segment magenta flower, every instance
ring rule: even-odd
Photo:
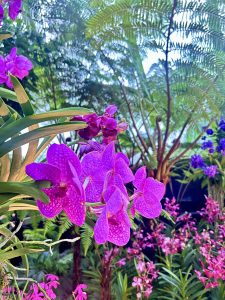
[[[87,293],[83,291],[83,289],[87,289],[87,285],[85,284],[78,284],[76,288],[73,293],[73,296],[75,300],[87,300]]]
[[[17,55],[17,47],[16,49],[15,47],[11,49],[10,54],[5,57],[5,63],[6,71],[17,77],[22,80],[24,77],[28,76],[29,72],[32,68],[33,67],[31,61],[24,56],[22,55]],[[8,79],[6,83],[8,87],[12,88],[13,86],[8,76]]]
[[[130,230],[131,226],[128,214],[127,213],[127,208],[128,202],[121,191],[115,186],[110,186],[104,194],[104,199],[106,203],[105,207],[104,207],[100,216],[98,219],[94,228],[94,237],[97,244],[103,244],[108,241],[113,243],[118,246],[122,246],[127,244],[129,240],[130,236]]]
[[[94,114],[87,115],[82,117],[80,116],[76,116],[72,118],[72,120],[77,121],[83,121],[87,123],[88,125],[86,128],[79,130],[79,134],[82,138],[87,140],[91,139],[96,136],[100,131],[101,130],[100,125],[101,120],[99,116],[98,115],[94,113]]]
[[[0,84],[3,84],[7,82],[8,78],[6,74],[6,70],[5,61],[3,57],[1,55],[0,57]]]
[[[156,180],[151,177],[146,178],[147,174],[146,173],[146,167],[142,167],[137,170],[135,175],[135,179],[133,183],[136,189],[134,196],[134,201],[131,210],[132,214],[135,214],[135,210],[141,215],[147,218],[154,218],[159,216],[162,210],[162,207],[160,202],[165,192],[165,188],[164,184]]]
[[[105,114],[108,114],[110,116],[114,116],[114,115],[117,111],[117,106],[113,104],[110,105],[109,104],[105,110]]]
[[[123,122],[118,123],[114,116],[117,110],[117,109],[116,105],[109,105],[106,109],[104,114],[100,116],[94,113],[89,115],[83,116],[75,116],[71,119],[74,120],[85,121],[88,125],[89,126],[84,129],[82,129],[78,131],[79,135],[83,138],[87,140],[91,139],[95,137],[101,132],[103,137],[103,144],[106,145],[115,140],[116,140],[118,134],[125,131],[128,128],[127,123]]]
[[[2,22],[4,17],[4,9],[2,5],[0,3],[0,26],[2,26]],[[0,65],[1,67],[1,63]]]
[[[9,12],[9,17],[14,21],[15,21],[18,15],[22,10],[22,0],[9,0],[9,9],[8,14]]]
[[[102,195],[109,185],[115,185],[120,188],[122,192],[126,194],[124,184],[131,182],[134,178],[133,174],[129,167],[129,159],[122,153],[115,153],[115,146],[113,142],[106,146],[103,152],[95,151],[89,153],[85,155],[81,163],[82,167],[82,176],[83,180],[87,180],[86,192],[87,202],[97,202],[102,201]]]
[[[49,147],[47,154],[47,163],[33,163],[26,166],[26,173],[35,180],[46,180],[51,182],[51,187],[42,189],[50,199],[50,203],[46,204],[37,199],[37,203],[38,207],[43,216],[47,218],[52,218],[59,214],[63,210],[64,210],[70,221],[79,226],[83,225],[85,218],[85,196],[83,186],[79,179],[81,174],[81,167],[80,162],[76,154],[68,147],[62,144],[60,145],[54,144]]]

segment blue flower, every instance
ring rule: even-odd
[[[218,172],[217,171],[217,165],[210,165],[212,166],[208,166],[203,169],[204,174],[208,177],[211,178],[215,177]]]
[[[201,148],[204,150],[209,149],[209,152],[212,153],[214,152],[214,145],[212,141],[210,140],[203,142]]]
[[[209,135],[213,135],[214,131],[210,128],[206,130],[206,133]]]
[[[222,117],[218,125],[221,130],[224,131],[225,131],[225,121]]]
[[[191,167],[196,168],[194,169],[199,168],[203,168],[205,165],[204,161],[201,155],[197,154],[195,154],[191,156],[191,160],[190,163]]]

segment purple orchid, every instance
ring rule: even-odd
[[[4,9],[2,5],[0,3],[0,26],[2,26],[2,22],[4,18]]]
[[[136,189],[134,196],[134,200],[131,209],[132,214],[134,215],[136,211],[141,215],[147,218],[154,218],[159,216],[162,210],[162,207],[160,202],[165,192],[165,188],[164,184],[156,180],[151,177],[146,178],[147,176],[146,171],[146,167],[140,167],[135,174],[135,179],[133,183]]]
[[[91,139],[97,136],[100,132],[101,131],[102,132],[103,140],[103,144],[106,145],[115,140],[116,140],[118,134],[125,131],[128,128],[127,123],[123,122],[118,123],[114,116],[117,110],[117,109],[116,105],[109,105],[106,109],[104,114],[100,116],[94,113],[89,115],[83,116],[75,116],[71,119],[73,120],[84,121],[88,124],[88,127],[84,129],[79,130],[78,132],[80,136],[81,137],[87,140]]]
[[[22,80],[24,77],[28,76],[29,72],[32,68],[33,67],[31,61],[24,56],[22,55],[17,55],[17,47],[16,49],[15,47],[11,49],[10,54],[5,57],[5,64],[7,72],[8,72]],[[5,83],[11,88],[12,88],[12,84],[9,78],[8,77],[8,81]]]
[[[14,21],[15,21],[18,15],[22,10],[22,0],[9,0],[9,17]]]
[[[86,140],[92,139],[92,138],[97,136],[101,129],[100,126],[101,119],[100,118],[97,114],[93,113],[95,114],[91,114],[84,116],[76,116],[71,119],[74,121],[83,121],[87,123],[89,125],[86,128],[79,130],[79,136]]]
[[[109,145],[107,145],[103,152],[95,151],[89,153],[85,155],[81,163],[82,167],[82,176],[83,180],[87,179],[86,193],[88,202],[98,202],[102,200],[102,195],[109,185],[115,185],[119,187],[124,194],[126,190],[123,184],[133,181],[134,177],[129,167],[129,159],[124,154],[120,153],[115,154],[115,145],[112,141]]]
[[[115,186],[111,186],[104,192],[104,199],[106,204],[102,211],[102,212],[97,221],[94,230],[94,237],[97,244],[103,244],[108,241],[118,246],[122,246],[127,244],[130,238],[130,230],[131,226],[128,214],[127,213],[128,200],[124,196],[120,189]]]
[[[0,57],[0,84],[4,84],[8,79],[7,75],[6,74],[6,70],[5,61],[3,57],[1,55]]]
[[[10,88],[14,87],[8,75],[8,72],[22,80],[24,77],[28,76],[29,72],[32,68],[33,67],[31,61],[24,56],[22,55],[17,55],[17,48],[13,47],[15,48],[12,48],[9,55],[7,55],[4,59],[1,55],[0,58],[0,84],[6,83],[5,84]]]
[[[68,147],[62,144],[60,145],[54,144],[49,147],[47,154],[47,163],[33,163],[26,166],[26,173],[35,180],[45,180],[51,182],[51,187],[42,189],[50,199],[50,203],[46,204],[37,199],[37,203],[38,207],[43,216],[47,218],[52,218],[59,214],[63,210],[64,210],[70,221],[79,226],[83,225],[85,218],[85,196],[83,187],[81,181],[79,180],[81,173],[81,164],[76,154]]]
[[[114,104],[110,104],[112,105],[108,105],[105,110],[105,114],[107,114],[112,117],[113,116],[114,116],[117,111],[117,106]]]

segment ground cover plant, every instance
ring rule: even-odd
[[[225,299],[225,247],[224,176],[225,124],[224,117],[220,112],[224,106],[223,94],[224,52],[222,44],[224,40],[224,2],[218,1],[196,3],[191,1],[135,1],[119,0],[114,3],[107,1],[50,1],[47,6],[43,0],[2,0],[0,4],[0,189],[0,296],[2,300],[11,299],[31,300],[46,299],[73,299],[77,300],[96,299],[106,300],[145,299],[167,299],[182,300]],[[183,209],[181,202],[167,196],[168,189],[173,192],[171,178],[184,185],[184,191],[196,180],[201,181],[201,188],[207,187],[204,206],[197,211]],[[148,72],[144,68],[144,61],[154,49],[161,56]],[[176,34],[182,41],[176,43]]]

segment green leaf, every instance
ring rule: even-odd
[[[20,104],[25,115],[30,115],[34,114],[34,111],[31,103],[28,96],[25,91],[24,89],[17,78],[10,74],[10,78],[13,84],[14,88],[17,98],[17,99]]]
[[[66,123],[61,123],[47,126],[36,129],[26,133],[19,136],[17,136],[6,142],[0,145],[0,157],[5,155],[5,154],[34,140],[36,140],[44,137],[61,133],[71,131],[82,129],[87,127],[86,123],[80,122],[64,122]]]
[[[48,203],[50,201],[49,200],[46,194],[45,194],[38,188],[41,182],[31,182],[33,183],[27,182],[23,183],[13,182],[0,182],[0,190],[1,194],[6,194],[6,195],[10,194],[19,195],[17,194],[22,194],[30,196],[34,198],[34,199],[38,199],[44,202],[44,203]],[[1,197],[0,200],[1,202]]]
[[[8,33],[1,33],[0,36],[0,41],[3,41],[4,40],[12,37],[12,35]]]
[[[0,132],[0,143],[1,143],[15,135],[24,129],[31,126],[42,122],[54,120],[58,118],[65,117],[71,117],[75,115],[84,115],[89,114],[92,112],[90,110],[83,108],[79,108],[75,107],[73,108],[69,108],[61,109],[53,111],[40,114],[33,115],[27,116],[16,121],[1,129]],[[83,122],[81,122],[77,124],[86,124]]]
[[[10,90],[3,88],[0,87],[0,96],[3,98],[9,99],[14,101],[18,102],[17,99],[16,93]]]
[[[14,259],[12,258],[23,256],[27,254],[35,253],[45,251],[45,249],[33,249],[25,248],[21,248],[19,249],[18,249],[6,252],[2,251],[0,253],[0,261],[3,262],[7,260]]]

